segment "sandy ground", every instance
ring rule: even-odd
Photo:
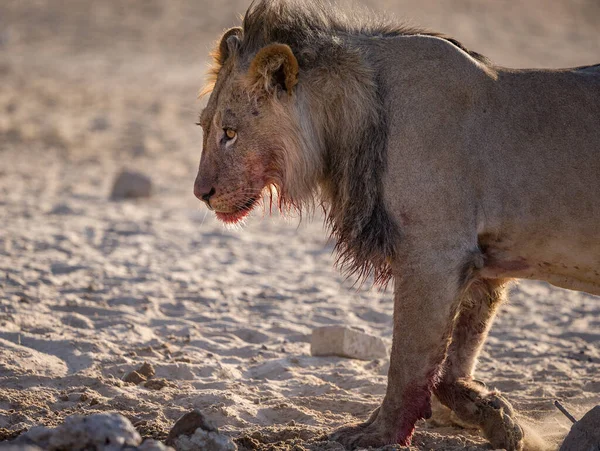
[[[0,10],[0,440],[9,439],[36,424],[55,425],[71,414],[116,410],[131,419],[143,436],[163,439],[176,418],[193,408],[201,408],[226,434],[244,438],[239,445],[305,449],[337,449],[321,437],[332,427],[364,418],[379,403],[385,389],[388,362],[310,357],[309,340],[312,329],[325,324],[346,324],[391,340],[391,294],[355,288],[333,269],[332,247],[318,217],[299,224],[255,213],[244,230],[225,230],[193,197],[191,190],[201,147],[201,130],[193,125],[201,105],[196,101],[211,41],[247,7],[245,1],[156,1],[2,0]],[[524,282],[514,288],[510,303],[504,306],[483,353],[476,377],[503,391],[544,436],[554,442],[567,432],[569,424],[552,406],[553,399],[560,399],[577,415],[600,401],[600,302],[590,295],[560,290],[539,282]],[[600,4],[594,0],[561,1],[487,1],[382,0],[368,5],[447,33],[503,65],[555,67],[600,63]],[[414,449],[486,449],[485,441],[474,431],[451,425],[441,416],[418,426]],[[124,166],[150,174],[155,186],[154,196],[144,201],[109,201],[112,179]],[[123,374],[149,361],[165,384],[160,390],[122,383]]]

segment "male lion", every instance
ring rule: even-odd
[[[600,295],[600,65],[562,70],[516,70],[499,67],[453,40],[438,34],[377,21],[346,18],[319,1],[257,0],[246,13],[241,27],[227,30],[216,49],[212,93],[199,121],[204,131],[204,146],[194,191],[223,222],[239,222],[259,201],[265,188],[275,187],[281,208],[301,208],[316,199],[324,205],[343,268],[362,277],[373,274],[378,284],[394,279],[394,329],[387,391],[382,404],[366,422],[334,431],[333,438],[349,448],[409,443],[417,420],[431,416],[431,391],[464,421],[479,426],[494,448],[523,449],[524,438],[510,405],[497,391],[490,391],[473,379],[474,366],[497,308],[506,295],[507,284],[511,278],[539,279],[564,287]]]

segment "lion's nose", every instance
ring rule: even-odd
[[[199,199],[203,201],[210,207],[210,198],[214,195],[216,191],[214,187],[209,188],[199,183],[194,183],[194,195]]]
[[[213,186],[208,193],[202,195],[201,198],[204,201],[208,203],[209,202],[211,197],[215,194],[215,190]]]

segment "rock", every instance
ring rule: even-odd
[[[192,436],[182,435],[178,437],[174,440],[174,446],[179,451],[235,451],[238,449],[236,444],[227,436],[214,432],[209,432],[198,428]]]
[[[61,319],[61,321],[64,325],[79,329],[94,329],[95,327],[93,322],[87,317],[78,313],[72,312],[74,313],[69,313],[64,315]]]
[[[107,118],[103,116],[96,116],[90,123],[90,127],[89,127],[91,131],[103,131],[107,130],[110,126],[110,124]]]
[[[137,370],[132,371],[125,376],[124,376],[122,380],[129,383],[139,384],[146,381],[151,378],[155,375],[155,371],[153,366],[149,363],[146,362],[140,366]]]
[[[175,423],[166,440],[166,444],[174,447],[179,451],[236,451],[237,447],[231,438],[219,433],[217,428],[205,417],[199,409],[195,409],[185,414]]]
[[[209,431],[218,432],[218,430],[203,414],[199,409],[195,409],[185,414],[177,420],[168,435],[166,442],[169,446],[171,444],[172,440],[180,435],[192,435],[198,427],[208,432]]]
[[[136,448],[137,451],[175,451],[174,448],[167,446],[160,442],[152,439],[146,439],[141,445]]]
[[[148,379],[147,378],[138,372],[134,370],[129,373],[123,377],[123,381],[128,383],[139,384],[146,381]]]
[[[140,374],[144,376],[148,379],[152,378],[155,374],[155,369],[150,363],[146,362],[136,371]]]
[[[42,449],[37,446],[33,445],[29,445],[23,444],[20,445],[8,443],[0,443],[0,451],[43,451]]]
[[[49,214],[54,215],[72,215],[77,214],[77,212],[71,208],[68,204],[64,203],[59,203],[54,206],[49,212]]]
[[[152,183],[151,179],[142,173],[124,170],[116,177],[111,194],[111,199],[116,200],[135,198],[150,197],[152,190]]]
[[[160,390],[165,387],[169,387],[173,388],[177,387],[177,385],[163,378],[159,378],[157,379],[151,379],[144,383],[144,387],[145,387],[152,390]]]
[[[580,420],[573,424],[572,428],[560,447],[560,451],[596,451],[600,450],[600,405],[597,405],[583,416]]]
[[[127,418],[115,413],[101,413],[88,416],[82,416],[76,415],[66,418],[64,424],[54,429],[40,426],[32,428],[12,443],[20,445],[36,445],[45,450],[69,450],[76,451],[83,450],[106,451],[119,451],[131,447],[135,447],[141,443],[141,437]]]
[[[338,356],[364,360],[369,360],[387,357],[387,349],[385,344],[381,338],[343,326],[325,326],[317,328],[313,331],[311,339],[311,354],[314,356]]]

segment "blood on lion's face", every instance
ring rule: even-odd
[[[198,173],[194,187],[194,194],[206,203],[208,207],[215,211],[217,218],[228,223],[236,223],[245,217],[261,199],[263,189],[272,181],[268,173],[272,165],[272,157],[268,143],[270,138],[260,131],[266,128],[257,102],[253,102],[239,87],[232,87],[229,93],[222,92],[220,96],[213,96],[217,101],[211,102],[203,112],[200,121],[204,131],[203,149]]]
[[[281,78],[287,58],[294,58],[288,47],[264,50],[256,56],[247,70],[239,67],[235,61],[231,61],[220,69],[212,92],[207,105],[201,114],[199,123],[204,133],[202,154],[199,169],[194,186],[194,194],[214,211],[219,219],[227,223],[236,223],[243,219],[262,199],[263,190],[267,187],[272,187],[280,193],[284,190],[285,166],[285,155],[289,146],[290,124],[294,122],[284,111],[289,111],[293,101],[291,91],[293,86]]]

